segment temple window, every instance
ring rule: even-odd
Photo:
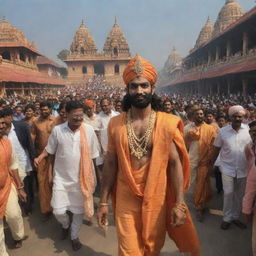
[[[75,67],[72,67],[72,70],[75,71]]]
[[[83,74],[87,74],[87,67],[85,66],[82,67],[82,72]]]
[[[10,52],[9,51],[5,51],[1,54],[3,58],[3,59],[10,60],[11,60]]]
[[[85,52],[84,48],[82,46],[81,50],[81,54],[84,54]]]
[[[117,63],[114,68],[115,74],[119,74],[120,70],[119,72],[119,65]]]

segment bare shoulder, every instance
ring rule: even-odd
[[[118,115],[111,118],[110,121],[109,126],[112,128],[117,128],[124,125],[125,123],[126,117],[126,113],[122,113]]]

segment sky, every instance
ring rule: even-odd
[[[57,60],[57,54],[63,49],[69,49],[74,35],[80,24],[83,18],[93,37],[98,49],[101,53],[106,38],[112,27],[116,16],[120,27],[122,28],[128,42],[132,56],[138,54],[151,61],[160,70],[174,46],[184,58],[193,47],[201,29],[209,16],[214,23],[220,10],[226,0],[0,0],[0,20],[5,16],[10,23],[23,31],[29,42],[33,41],[40,52],[50,58]],[[256,6],[255,0],[237,0],[241,5],[245,12]]]

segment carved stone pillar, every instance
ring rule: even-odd
[[[248,32],[244,32],[243,35],[243,56],[247,55],[248,51]]]
[[[231,91],[231,81],[228,77],[227,79],[227,95],[230,95]]]
[[[228,59],[230,57],[231,53],[231,42],[229,39],[227,42],[226,56]]]
[[[216,51],[215,60],[217,63],[220,57],[220,47],[218,46],[216,46]]]
[[[211,62],[211,53],[212,52],[208,51],[208,66]]]

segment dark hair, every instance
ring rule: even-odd
[[[16,108],[14,109],[21,108],[23,111],[23,106],[22,105],[18,105],[14,107]]]
[[[152,100],[151,105],[152,109],[156,111],[161,111],[162,109],[161,98],[159,97],[154,93],[152,96]],[[122,105],[122,109],[125,113],[126,112],[131,108],[131,103],[129,99],[129,94],[127,94],[123,97]]]
[[[4,118],[5,116],[4,110],[0,110],[0,118]]]
[[[253,121],[249,123],[249,128],[251,128],[255,126],[256,126],[256,120]]]
[[[169,102],[172,104],[171,100],[170,99],[166,99],[163,101],[163,105]]]
[[[3,109],[4,115],[4,117],[8,116],[12,116],[13,115],[13,111],[12,108],[8,107],[7,107]]]
[[[70,113],[72,110],[81,108],[82,109],[83,109],[83,105],[80,101],[70,100],[72,101],[68,101],[66,104],[65,109],[67,113]]]
[[[66,107],[67,102],[66,101],[62,101],[59,106],[58,109],[59,112],[60,110]]]
[[[122,103],[122,100],[118,99],[114,102],[117,104],[118,103]]]
[[[100,105],[102,105],[102,103],[105,99],[106,100],[110,103],[108,104],[111,104],[111,100],[109,98],[105,97],[100,100]]]
[[[35,108],[33,104],[29,104],[25,106],[24,111],[25,112],[29,109],[33,109],[31,110],[35,111]]]
[[[205,112],[205,116],[209,115],[209,114],[214,116],[214,112],[211,110],[206,110]]]
[[[218,115],[216,118],[217,122],[220,118],[224,118],[226,121],[226,116],[222,114],[223,115]]]
[[[0,99],[0,106],[5,105],[6,105],[6,101],[2,99]]]
[[[51,109],[52,107],[52,105],[50,101],[42,101],[40,104],[40,108],[45,107],[47,107]]]

